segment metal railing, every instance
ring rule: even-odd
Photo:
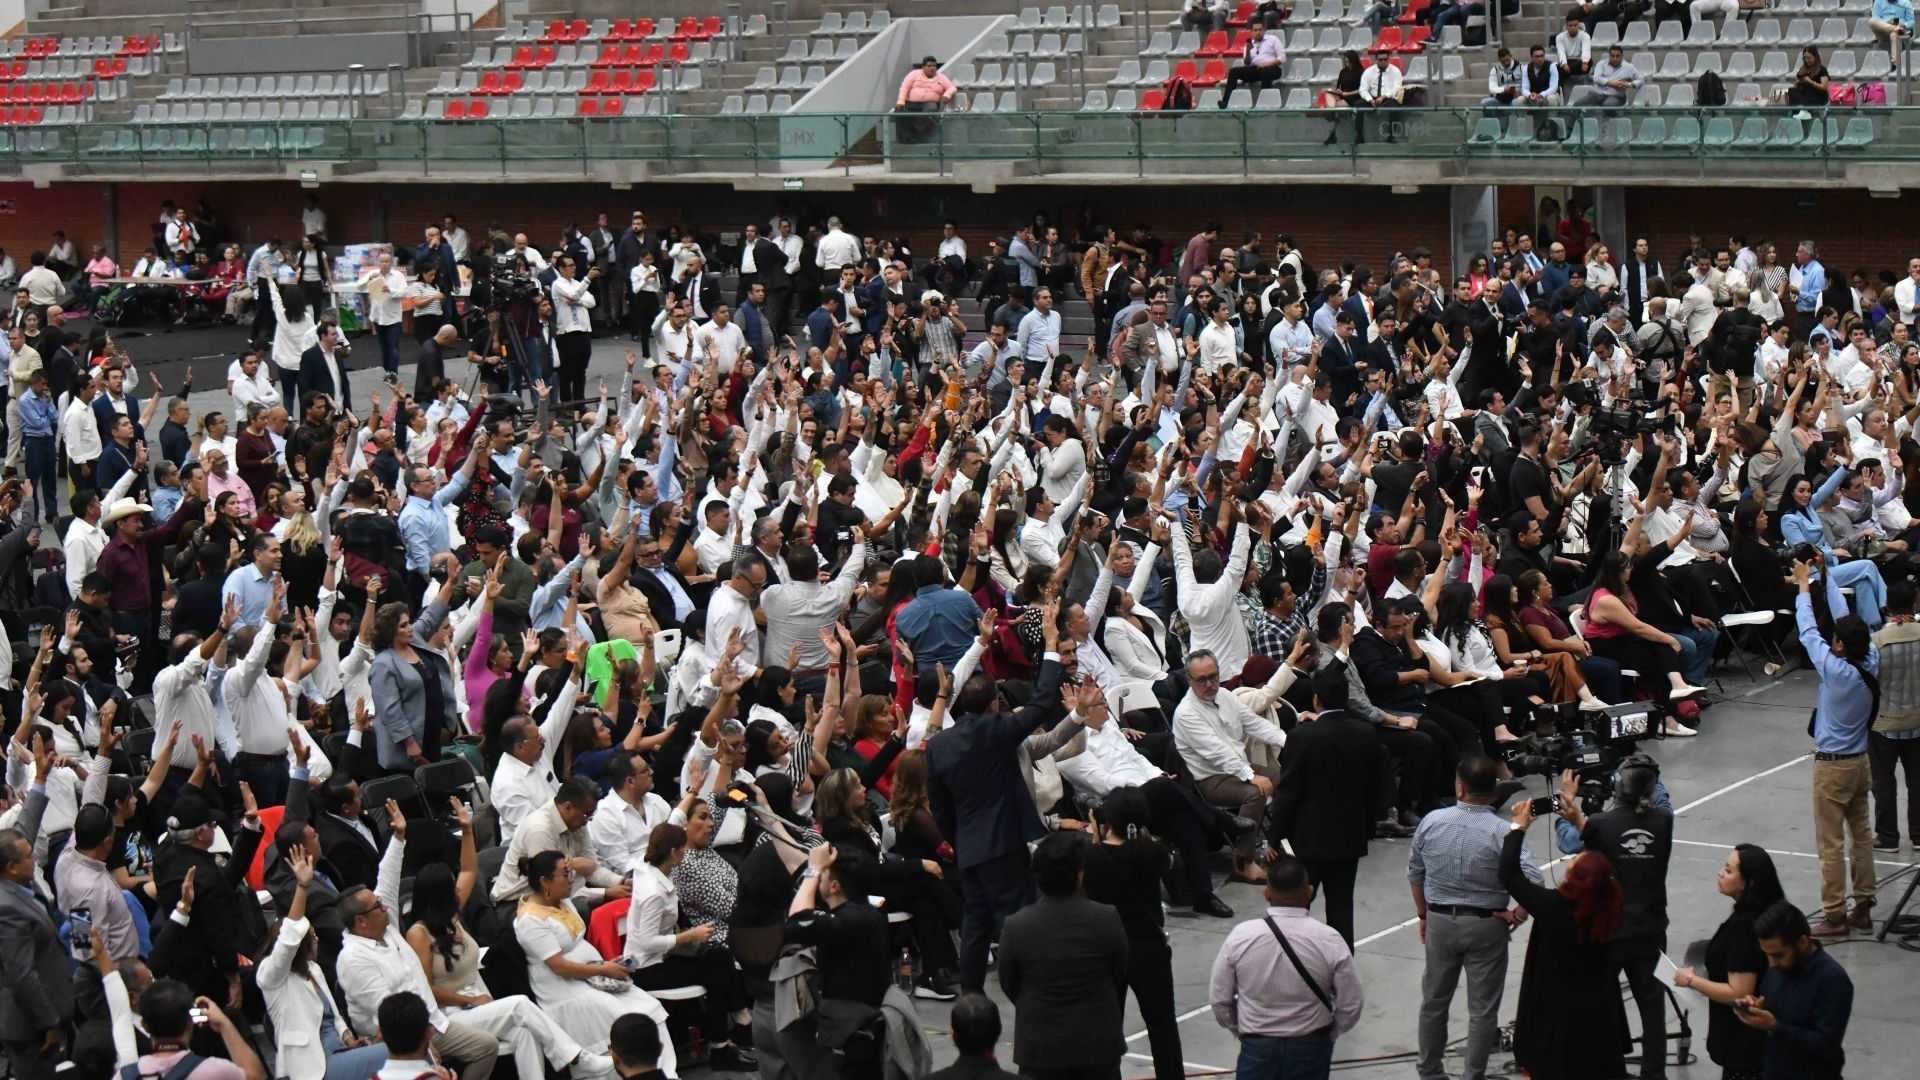
[[[1806,110],[1736,107],[1717,109],[1541,109],[1413,108],[1371,111],[1196,110],[1191,112],[1046,112],[910,114],[642,115],[616,118],[461,121],[386,119],[252,123],[43,125],[0,132],[0,170],[60,164],[73,176],[199,171],[244,174],[250,169],[319,161],[402,167],[415,174],[491,171],[556,179],[572,164],[586,175],[599,166],[641,163],[660,173],[799,173],[883,165],[886,174],[950,175],[960,166],[994,163],[1042,174],[1221,178],[1346,169],[1359,175],[1380,162],[1452,161],[1451,176],[1510,174],[1515,161],[1537,170],[1606,168],[1611,176],[1696,175],[1708,179],[1830,177],[1850,163],[1920,162],[1920,108]]]

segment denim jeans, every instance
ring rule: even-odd
[[[396,323],[375,325],[376,333],[381,348],[383,368],[389,373],[397,372],[400,360],[399,345],[401,339],[402,323]]]
[[[56,439],[52,436],[28,436],[23,439],[27,478],[34,484],[36,505],[44,509],[44,518],[39,519],[51,524],[59,515],[56,472]],[[30,508],[28,520],[35,520]]]
[[[1334,1042],[1330,1030],[1295,1037],[1279,1037],[1252,1035],[1243,1038],[1236,1066],[1235,1080],[1324,1080],[1329,1076]]]
[[[1673,632],[1674,637],[1681,643],[1682,650],[1679,666],[1683,677],[1690,685],[1704,686],[1710,677],[1710,671],[1719,636],[1718,631],[1708,628],[1691,627]]]

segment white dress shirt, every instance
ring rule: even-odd
[[[76,396],[71,399],[61,421],[60,432],[70,461],[81,464],[90,463],[97,460],[102,452],[103,446],[96,416],[89,401],[83,400]]]
[[[707,616],[705,639],[716,653],[724,652],[734,630],[738,628],[744,648],[735,662],[737,672],[743,677],[749,677],[756,666],[755,659],[760,656],[760,633],[749,602],[727,582],[717,583],[710,596]]]
[[[1377,65],[1368,67],[1362,74],[1359,87],[1359,95],[1363,101],[1372,102],[1382,98],[1398,100],[1401,95],[1403,78],[1399,69],[1390,64],[1384,70]]]
[[[1213,373],[1234,364],[1238,357],[1238,343],[1232,324],[1209,321],[1199,334],[1198,340],[1200,348],[1199,360],[1202,371]]]
[[[290,704],[292,695],[279,677],[266,674],[265,667],[275,636],[270,626],[261,625],[245,658],[227,672],[222,685],[222,697],[235,723],[241,752],[252,754],[284,754],[289,752],[288,730],[292,715]]]
[[[1192,649],[1211,651],[1217,659],[1220,679],[1225,682],[1238,678],[1250,655],[1250,642],[1245,621],[1234,602],[1247,566],[1251,533],[1244,527],[1236,530],[1230,557],[1219,579],[1203,586],[1193,575],[1193,556],[1183,527],[1172,529],[1175,571],[1178,588],[1179,611],[1188,618]]]
[[[402,322],[401,298],[407,287],[407,278],[401,270],[393,269],[382,275],[376,270],[369,270],[360,277],[360,284],[367,287],[369,320],[377,326],[393,325]],[[377,293],[371,287],[376,278],[382,282],[383,290]]]
[[[1077,791],[1083,791],[1097,798],[1103,798],[1114,789],[1129,786],[1142,786],[1162,777],[1163,773],[1142,755],[1123,733],[1120,726],[1110,718],[1098,728],[1086,726],[1086,747],[1083,752],[1058,762],[1061,774],[1072,783]]]
[[[588,833],[596,859],[605,867],[623,875],[631,873],[641,866],[651,833],[658,826],[665,823],[681,824],[678,812],[654,791],[643,792],[638,807],[615,793],[601,799],[588,824]]]
[[[578,679],[568,679],[539,728],[545,744],[531,765],[508,753],[498,759],[491,785],[491,798],[499,819],[502,843],[510,843],[514,832],[530,812],[551,802],[559,784],[553,765],[553,759],[572,719],[573,704],[578,692]]]
[[[1250,781],[1254,774],[1245,747],[1249,740],[1265,743],[1277,750],[1284,745],[1285,735],[1276,725],[1251,711],[1235,693],[1216,690],[1213,702],[1206,701],[1190,689],[1174,711],[1173,724],[1176,744],[1196,781],[1216,776],[1225,776],[1245,782]]]
[[[823,269],[836,272],[843,266],[858,263],[861,257],[861,246],[859,240],[842,230],[837,228],[829,231],[818,242],[816,252],[816,265]]]
[[[551,287],[552,306],[554,314],[553,331],[556,336],[567,333],[591,331],[591,319],[589,311],[596,303],[589,282],[583,279],[569,279],[557,276]]]
[[[730,320],[723,328],[715,320],[703,324],[694,332],[694,356],[703,360],[710,351],[715,358],[719,374],[730,375],[747,346],[743,331],[737,322]]]

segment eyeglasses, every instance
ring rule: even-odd
[[[1195,684],[1208,685],[1217,684],[1219,681],[1219,676],[1217,672],[1209,675],[1193,675],[1189,677],[1189,682]]]

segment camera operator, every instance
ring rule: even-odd
[[[1667,919],[1666,879],[1671,856],[1674,818],[1669,797],[1660,781],[1657,761],[1640,752],[1624,760],[1617,773],[1614,799],[1608,809],[1587,818],[1579,802],[1577,779],[1571,769],[1562,773],[1557,802],[1562,821],[1556,823],[1556,839],[1562,852],[1569,855],[1584,849],[1598,850],[1608,858],[1623,894],[1622,920],[1613,944],[1614,968],[1624,970],[1641,1016],[1642,1036],[1641,1078],[1665,1076],[1665,987],[1653,974],[1665,947]]]

